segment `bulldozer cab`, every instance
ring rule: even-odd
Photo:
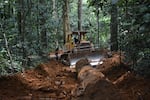
[[[75,43],[80,43],[82,41],[87,41],[86,38],[86,33],[88,32],[84,31],[73,31],[72,34],[73,38]]]
[[[92,45],[90,44],[93,44],[89,41],[87,39],[86,33],[88,32],[84,31],[73,31],[72,34],[74,37],[74,42],[75,44],[74,51],[78,52],[87,51],[92,51],[93,49]],[[77,39],[76,40],[76,38],[77,38]]]
[[[66,38],[66,41],[65,46],[66,52],[69,52],[74,50],[76,48],[74,47],[80,46],[78,45],[84,41],[85,43],[86,39],[86,33],[88,32],[82,31],[74,31],[72,32],[70,33],[72,34],[68,34]],[[88,43],[88,42],[87,41],[87,43]]]

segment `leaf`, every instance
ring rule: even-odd
[[[143,18],[144,22],[148,23],[149,21],[150,23],[150,13],[148,13],[144,15]]]
[[[116,4],[118,1],[119,0],[111,0],[112,4]]]

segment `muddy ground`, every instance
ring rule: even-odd
[[[78,91],[77,92],[77,88],[80,86],[80,82],[77,78],[77,74],[75,69],[72,69],[67,66],[66,66],[55,60],[50,60],[50,61],[46,63],[42,63],[35,68],[33,69],[26,70],[23,72],[17,73],[13,75],[5,76],[1,76],[0,79],[0,100],[149,100],[150,96],[150,79],[145,79],[142,77],[129,70],[128,66],[124,64],[120,63],[118,64],[117,56],[113,56],[115,57],[113,59],[109,58],[104,59],[104,63],[96,67],[96,69],[102,72],[109,81],[101,80],[100,80],[93,84],[91,84],[87,87],[82,95],[76,95]]]

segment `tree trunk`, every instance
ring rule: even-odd
[[[111,15],[111,25],[110,29],[111,33],[111,51],[117,51],[118,49],[118,28],[117,15],[117,5],[116,4],[112,4]]]
[[[81,17],[82,13],[82,0],[78,0],[78,30],[81,31],[82,29],[82,15]]]
[[[46,19],[44,15],[45,11],[46,10],[41,10],[43,11],[39,12],[40,20],[40,26],[42,27],[40,32],[41,42],[42,48],[47,48],[47,35],[45,26],[44,26],[46,22]],[[39,3],[43,5],[45,4],[45,1],[43,0],[39,0]]]
[[[97,29],[98,29],[97,33],[98,31],[97,35],[98,35],[97,39],[98,47],[100,47],[100,33],[99,35],[100,29],[100,21],[99,23],[100,15],[100,10],[98,6],[97,11],[97,17],[96,15],[97,19]]]
[[[58,14],[56,10],[57,9],[56,6],[56,0],[52,0],[53,4],[53,17],[52,15],[53,19],[54,20],[56,20],[54,21],[58,20]],[[56,33],[56,37],[58,36],[57,32],[58,34],[58,28],[55,28],[53,32],[54,32],[55,35]],[[59,44],[58,42],[59,42],[58,38],[55,39],[56,47],[57,48]]]
[[[21,10],[22,14],[22,19],[21,23],[22,29],[22,34],[21,32],[22,40],[21,38],[22,42],[23,46],[22,44],[23,55],[23,66],[27,65],[26,64],[26,57],[27,53],[26,55],[25,42],[25,6],[24,8],[25,4],[24,6],[24,1],[22,1],[22,12]]]
[[[37,17],[36,21],[37,21],[36,25],[37,37],[38,41],[37,39],[38,42],[37,43],[38,48],[40,43],[40,38],[39,25],[39,0],[37,0],[37,7],[36,5],[37,13]],[[39,51],[38,52],[39,54]]]
[[[22,0],[18,0],[19,6],[20,4],[20,9],[18,11],[18,28],[19,34],[18,34],[21,39],[22,49],[21,53],[22,51],[22,57],[23,61],[22,62],[22,66],[24,67],[26,62],[25,59],[26,61],[26,56],[25,43],[25,19],[23,18],[25,18],[24,14],[25,16],[24,5],[24,1]]]
[[[69,7],[69,0],[64,0],[63,11],[63,26],[64,40],[64,45],[66,42],[68,34],[70,34],[70,28],[69,17],[68,13]]]

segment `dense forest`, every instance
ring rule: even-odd
[[[100,48],[110,49],[112,51],[123,51],[126,56],[126,62],[131,65],[133,70],[145,76],[150,76],[150,70],[149,68],[150,64],[150,22],[150,4],[149,0],[0,0],[0,74],[2,75],[17,72],[27,68],[33,67],[45,59],[44,55],[55,50],[58,47],[62,49],[65,41],[65,34],[70,31],[87,31],[87,39],[93,42],[95,47]],[[29,58],[31,56],[36,56],[41,57],[35,61],[31,65]]]
[[[150,96],[150,40],[150,0],[0,0],[0,100],[149,100]]]

